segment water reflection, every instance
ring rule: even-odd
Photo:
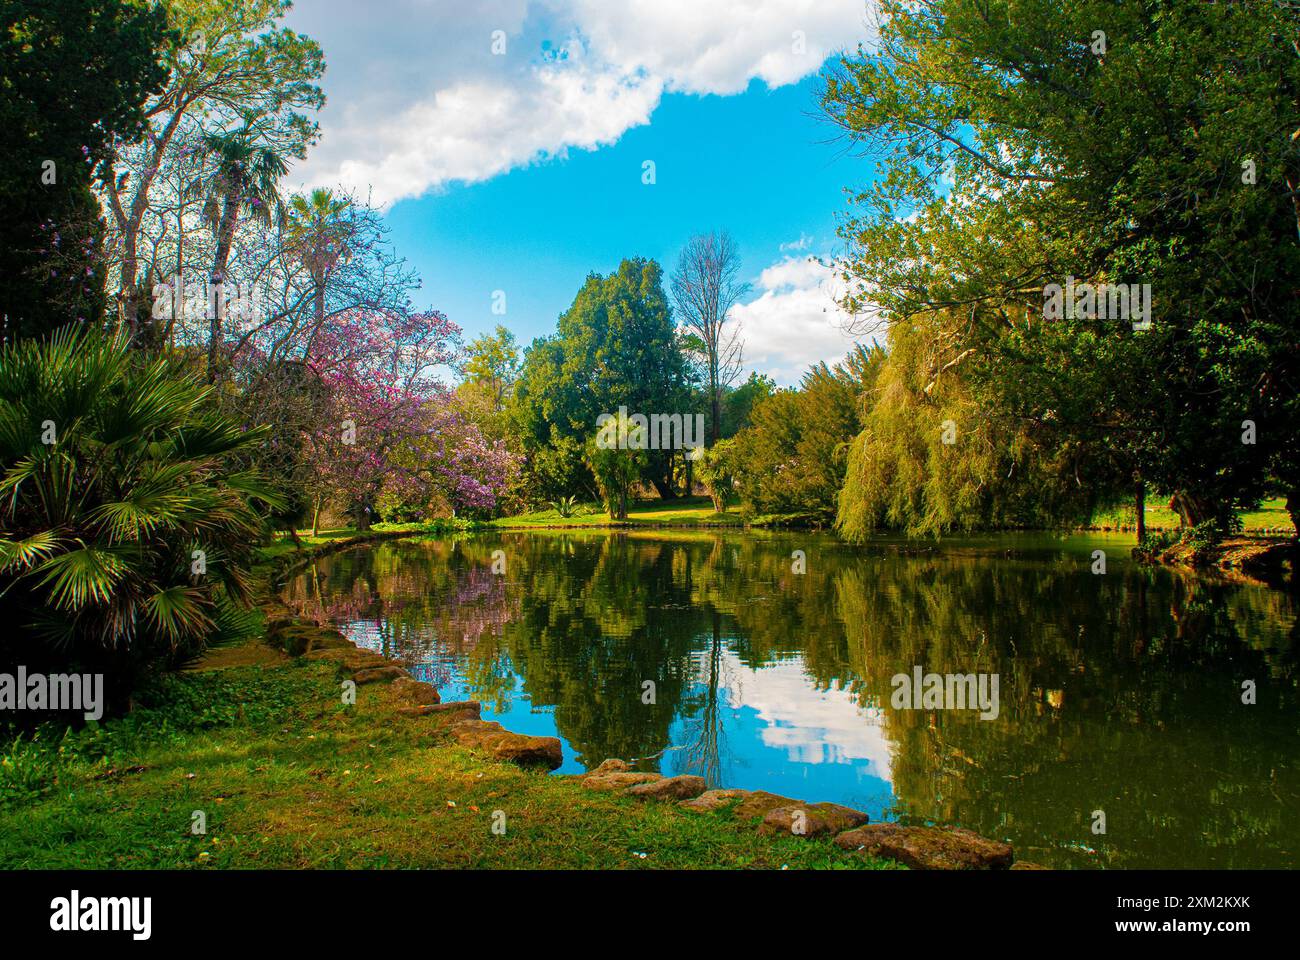
[[[578,772],[608,757],[639,758],[643,769],[703,774],[713,785],[761,788],[810,800],[836,800],[882,817],[961,824],[1014,842],[1022,858],[1060,866],[1290,866],[1300,834],[1293,812],[1300,793],[1297,769],[1297,618],[1290,594],[1194,578],[1125,563],[1122,539],[1010,536],[931,547],[881,542],[863,550],[815,536],[539,532],[389,543],[326,557],[291,582],[287,598],[310,616],[339,623],[355,640],[409,660],[449,698],[472,697],[513,730],[560,736],[565,744],[565,772]],[[892,709],[890,677],[919,665],[931,673],[998,673],[1001,704],[997,719],[981,720],[975,712]],[[1090,550],[1108,550],[1108,574],[1090,574]],[[791,572],[793,549],[807,551],[807,574]],[[1258,684],[1258,704],[1240,702],[1245,679]],[[1091,834],[1092,810],[1106,813],[1107,834]],[[507,557],[506,575],[491,573],[493,550]]]

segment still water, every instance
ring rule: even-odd
[[[879,819],[960,825],[1014,843],[1018,858],[1060,867],[1294,867],[1300,843],[1300,735],[1297,604],[1293,594],[1142,567],[1127,559],[1131,537],[1013,535],[932,544],[883,540],[855,548],[824,535],[542,531],[386,542],[322,558],[290,582],[285,597],[306,614],[337,626],[358,643],[407,660],[416,675],[439,686],[443,700],[478,699],[484,715],[517,732],[560,737],[566,758],[558,773],[577,773],[611,757],[639,760],[639,769],[703,775],[712,786],[763,789],[801,800],[842,802]],[[998,716],[982,720],[977,710],[895,708],[891,677],[921,672],[997,675]],[[1093,573],[1096,549],[1106,551],[1106,573]],[[1254,681],[1256,703],[1243,704],[1244,682]]]

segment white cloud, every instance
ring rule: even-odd
[[[850,318],[837,301],[843,290],[843,284],[832,269],[809,257],[789,257],[764,269],[756,284],[761,293],[754,301],[734,307],[731,316],[738,322],[744,343],[745,367],[766,373],[782,385],[796,384],[810,365],[823,361],[832,363],[841,359],[853,348],[858,339],[844,329]]]
[[[816,72],[827,56],[866,37],[864,0],[663,0],[495,0],[467,5],[456,0],[396,0],[380,17],[352,0],[300,0],[288,23],[322,43],[330,67],[324,85],[330,100],[320,117],[323,139],[293,178],[311,186],[341,183],[362,191],[371,186],[377,203],[420,195],[454,181],[475,182],[571,149],[591,149],[617,141],[626,130],[647,122],[665,91],[726,95],[742,91],[755,78],[775,88]],[[506,55],[491,54],[492,34],[499,29],[507,36]]]
[[[605,60],[626,70],[643,70],[664,79],[668,90],[702,94],[731,94],[743,91],[754,77],[774,88],[794,82],[816,70],[829,54],[855,44],[864,31],[866,6],[863,0],[702,0],[577,0],[568,4],[578,28]]]
[[[627,129],[647,123],[660,95],[661,87],[654,79],[629,80],[602,70],[582,66],[548,67],[537,69],[529,85],[502,86],[489,81],[466,82],[439,90],[429,100],[415,104],[395,119],[369,127],[357,145],[359,149],[331,171],[321,171],[321,182],[340,181],[348,185],[374,184],[376,202],[387,203],[453,181],[471,182],[486,179],[533,161],[562,153],[569,148],[591,149],[615,142]]]
[[[852,693],[842,689],[817,689],[800,660],[779,661],[757,670],[746,667],[728,650],[724,669],[727,676],[743,678],[744,698],[733,695],[732,708],[747,706],[755,710],[764,724],[759,734],[764,745],[785,751],[790,762],[806,764],[868,762],[873,776],[892,782],[892,747],[878,718],[858,705]]]
[[[811,236],[801,233],[799,240],[779,244],[779,251],[783,253],[807,250],[811,246],[813,239]]]

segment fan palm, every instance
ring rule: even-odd
[[[278,507],[278,498],[264,489],[257,476],[234,465],[264,435],[215,410],[209,387],[166,355],[143,356],[129,350],[127,337],[65,327],[48,342],[23,341],[0,349],[0,618],[19,631],[0,640],[0,661],[42,663],[57,670],[101,668],[120,695],[142,670],[192,656],[251,600],[250,566],[265,529],[258,502]]]

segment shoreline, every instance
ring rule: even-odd
[[[1300,556],[1300,539],[1287,533],[1253,533],[1244,531],[1212,546],[1198,548],[1186,543],[1176,543],[1157,551],[1144,552],[1134,543],[1133,557],[1143,564],[1223,577],[1240,583],[1284,590],[1300,588],[1295,576]],[[832,529],[824,526],[800,526],[795,524],[703,523],[639,520],[578,523],[553,522],[509,523],[510,517],[469,525],[466,534],[496,531],[511,533],[547,531],[584,532],[612,532],[620,530],[686,532],[813,532],[836,536]],[[310,559],[364,543],[457,532],[434,524],[425,529],[372,531],[353,540],[330,541],[320,545],[331,548],[302,557],[297,551],[276,557],[275,564],[294,557],[294,563],[308,563]],[[1097,534],[1135,534],[1135,528],[1103,525],[1062,529],[1031,528],[976,531],[959,536],[972,537],[1023,534],[1054,536]],[[943,539],[903,538],[905,546],[891,541],[889,545],[911,550],[912,545],[922,544],[928,549],[942,549]],[[1172,532],[1178,528],[1148,527],[1148,533]],[[276,574],[282,579],[291,571],[284,567]]]
[[[666,777],[614,757],[579,775],[550,775],[561,759],[559,739],[518,734],[483,718],[477,701],[443,702],[437,687],[415,680],[401,663],[355,644],[336,629],[298,617],[280,598],[285,578],[320,557],[373,543],[431,535],[431,530],[382,530],[331,539],[273,555],[260,567],[265,627],[241,645],[213,648],[193,672],[173,676],[166,688],[169,698],[92,731],[97,763],[77,759],[56,769],[47,788],[27,801],[0,807],[0,863],[45,869],[75,862],[100,868],[321,867],[502,868],[525,862],[544,869],[702,868],[1046,869],[1016,860],[1011,845],[952,827],[873,822],[848,807],[754,791],[713,789],[694,775]],[[95,825],[65,852],[42,850],[35,838],[69,820]],[[144,851],[128,840],[176,820],[177,837]],[[179,705],[221,717],[187,726],[169,716]],[[207,835],[188,836],[188,816],[197,809],[211,818]],[[353,683],[354,703],[340,702],[340,690]],[[493,832],[498,816],[509,825],[500,837]]]
[[[656,772],[635,770],[635,763],[611,757],[584,773],[554,777],[584,790],[661,806],[668,804],[695,815],[721,815],[742,821],[763,836],[789,836],[803,842],[828,839],[844,855],[899,864],[914,869],[1048,869],[1035,864],[1016,861],[1012,846],[954,826],[908,826],[890,822],[870,823],[867,814],[835,803],[804,801],[762,791],[708,788],[704,778],[687,774],[667,777]],[[495,761],[552,771],[563,763],[559,738],[515,733],[481,717],[481,704],[476,701],[442,702],[438,688],[410,676],[404,663],[358,646],[336,629],[299,618],[278,596],[284,578],[316,558],[364,544],[419,534],[389,531],[326,543],[280,566],[273,588],[277,593],[264,604],[268,622],[263,642],[290,656],[336,664],[338,677],[360,686],[386,684],[401,703],[395,715],[432,724],[457,744]]]

